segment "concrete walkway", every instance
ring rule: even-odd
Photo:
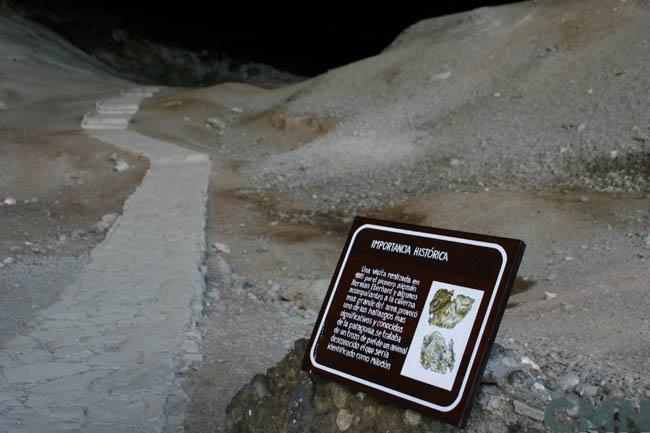
[[[101,433],[182,431],[184,397],[179,384],[180,375],[194,362],[200,362],[200,334],[195,327],[196,319],[201,312],[204,283],[203,270],[207,189],[210,163],[207,156],[128,131],[96,131],[91,134],[101,140],[144,155],[150,160],[150,169],[140,186],[126,202],[123,215],[117,220],[105,239],[91,254],[89,263],[74,283],[64,291],[61,300],[41,312],[37,321],[26,333],[9,341],[0,353],[0,432],[86,432]]]

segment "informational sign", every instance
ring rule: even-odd
[[[402,406],[409,407],[458,425],[464,424],[498,327],[526,245],[518,240],[410,225],[365,218],[356,218],[331,282],[303,361],[303,368],[389,399]]]

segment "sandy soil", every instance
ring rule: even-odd
[[[95,243],[95,239],[83,240],[85,230],[92,237],[93,227],[103,216],[112,212],[120,212],[123,202],[140,182],[149,164],[144,158],[124,152],[91,138],[80,132],[62,132],[48,133],[19,130],[6,130],[0,140],[3,157],[0,161],[0,197],[15,197],[17,205],[0,207],[2,222],[0,230],[0,254],[7,255],[11,252],[31,251],[37,249],[45,251],[52,249],[56,244],[56,253],[73,253],[87,248]],[[130,169],[121,173],[117,173],[110,158],[114,152],[131,165]],[[34,244],[25,246],[25,241]],[[75,238],[76,242],[67,242]]]

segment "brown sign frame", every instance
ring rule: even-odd
[[[303,370],[322,375],[389,400],[401,406],[411,408],[459,426],[464,425],[471,409],[471,404],[507,303],[526,245],[520,240],[379,220],[370,218],[356,217],[337,265],[303,360]],[[401,374],[407,355],[395,369],[384,372],[373,367],[364,368],[354,359],[346,359],[325,350],[340,311],[344,294],[340,289],[362,261],[386,265],[397,271],[405,270],[428,275],[423,281],[449,281],[473,287],[482,287],[475,319],[471,324],[471,331],[459,361],[458,369],[453,378],[453,386],[447,389],[407,377]],[[447,261],[433,260],[426,260],[408,255],[371,250],[367,240],[377,238],[378,233],[392,241],[428,245],[433,240],[449,256]],[[412,340],[419,325],[406,323],[407,332]],[[430,282],[429,287],[423,286],[427,295],[433,291]],[[422,304],[420,316],[424,314],[424,304]],[[423,296],[420,302],[425,303],[427,296]],[[412,341],[408,342],[410,352]]]

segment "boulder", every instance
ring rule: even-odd
[[[302,432],[319,433],[344,432],[366,433],[384,431],[411,433],[456,432],[458,428],[410,409],[401,408],[387,401],[319,376],[310,374],[301,370],[302,357],[307,348],[307,341],[302,339],[295,342],[294,347],[281,362],[267,371],[265,375],[257,375],[237,393],[226,409],[226,431],[230,433],[292,433]],[[515,350],[495,344],[484,377],[464,432],[540,432],[545,431],[542,418],[547,403],[537,389],[545,383],[546,379],[535,363]]]

